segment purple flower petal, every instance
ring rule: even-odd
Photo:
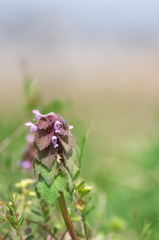
[[[28,160],[24,160],[26,161],[21,162],[21,167],[25,168],[26,169],[30,169],[32,167],[32,163]]]
[[[69,126],[69,129],[73,129],[75,127],[73,126]]]
[[[60,128],[61,122],[60,121],[56,121],[54,124],[54,127],[55,133],[60,133]]]
[[[37,115],[41,115],[41,113],[37,110],[33,110],[32,112]]]
[[[43,115],[37,110],[33,110],[32,112],[36,115],[34,120],[40,120],[42,116],[45,116]]]
[[[58,146],[57,142],[57,138],[58,137],[54,136],[52,138],[52,143],[54,144],[54,148],[57,148]]]
[[[27,142],[29,143],[33,143],[34,137],[32,134],[27,134],[26,139]]]
[[[32,126],[32,123],[30,122],[25,123],[26,126]]]
[[[34,132],[38,129],[36,125],[30,122],[29,122],[24,125],[29,126],[30,126],[30,132]]]

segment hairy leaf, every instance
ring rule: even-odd
[[[38,128],[39,129],[42,130],[40,129],[45,129],[51,125],[51,123],[45,118],[41,118],[38,122],[38,126],[37,124]]]
[[[59,191],[63,191],[66,190],[68,185],[67,180],[67,176],[65,174],[61,173],[59,173],[54,179],[51,185],[49,185],[45,182],[44,178],[40,175],[38,184],[37,185],[37,190],[40,194],[43,199],[51,205],[55,205],[59,197]]]
[[[57,155],[57,149],[53,147],[53,144],[50,144],[48,147],[41,151],[36,147],[36,144],[34,144],[35,150],[35,158],[41,162],[43,163],[41,164],[43,164],[50,169],[52,168],[54,162],[55,162]]]
[[[39,150],[41,151],[45,149],[47,147],[48,147],[51,142],[51,139],[54,133],[54,132],[53,128],[49,133],[48,130],[43,129],[39,130],[39,128],[35,133],[35,141],[37,145]]]
[[[48,169],[45,165],[41,164],[36,158],[34,161],[34,168],[37,172],[38,174],[42,174],[41,175],[49,185],[51,185],[55,176],[58,174],[57,162],[54,163],[52,169]]]

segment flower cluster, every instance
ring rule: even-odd
[[[42,162],[42,163],[50,169],[52,168],[54,162],[57,160],[60,162],[66,162],[66,161],[72,152],[73,147],[75,146],[74,143],[74,139],[70,131],[73,127],[74,126],[69,126],[65,120],[59,115],[56,114],[52,112],[45,115],[41,114],[38,110],[33,110],[34,115],[35,113],[35,118],[33,119],[37,121],[37,123],[28,122],[25,125],[30,127],[30,133],[34,132],[35,134],[34,142],[33,142],[35,150],[35,158]]]

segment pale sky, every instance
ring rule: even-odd
[[[159,40],[159,0],[150,0],[98,0],[94,1],[82,0],[78,1],[70,0],[60,0],[56,1],[48,0],[11,0],[0,0],[0,34],[1,42],[8,40],[11,44],[23,42],[24,46],[30,41],[37,41],[37,38],[43,44],[54,41],[54,43],[59,42],[60,37],[62,38],[66,35],[66,41],[73,41],[72,38],[76,41],[86,42],[90,40],[100,42],[111,39],[118,42],[119,41],[139,43],[154,44]]]

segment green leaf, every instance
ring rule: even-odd
[[[88,196],[91,191],[92,190],[90,190],[84,190],[86,191],[82,191],[84,192],[80,194],[80,198],[83,198],[87,196],[87,194]]]
[[[42,213],[35,210],[31,210],[31,212],[38,216],[42,216]]]
[[[74,148],[73,148],[71,152],[68,156],[68,159],[66,163],[67,166],[73,180],[77,179],[79,175],[80,172],[78,166],[77,168],[76,156],[76,152]]]
[[[7,218],[12,227],[18,231],[19,230],[17,225],[19,225],[17,223],[17,219],[10,215],[7,215]]]
[[[56,153],[57,153],[55,148],[54,148],[52,144],[51,144],[43,150],[41,151],[39,151],[39,150],[36,144],[37,143],[32,144],[34,145],[35,151],[35,158],[41,162],[41,163],[47,167],[47,168],[52,169],[53,164],[56,160]]]
[[[34,235],[31,235],[29,236],[24,240],[30,240],[34,239]]]
[[[76,189],[78,190],[84,187],[85,185],[85,181],[82,181],[77,184],[76,185]]]
[[[55,227],[53,229],[53,233],[56,234],[60,229],[61,228]]]
[[[62,173],[59,173],[54,179],[51,185],[49,185],[45,182],[44,178],[40,175],[38,184],[37,185],[37,190],[40,194],[43,199],[51,205],[55,205],[59,197],[59,191],[63,191],[67,189],[68,184],[67,182],[67,178],[66,174]]]
[[[80,170],[76,170],[78,171],[74,174],[73,179],[74,181],[78,178],[80,174]]]
[[[74,217],[71,217],[71,221],[74,222],[72,221],[77,221],[81,222],[81,218],[78,216]]]
[[[79,187],[78,192],[80,196],[80,198],[83,198],[87,196],[91,191],[92,187],[88,186],[84,186],[83,188],[80,188]]]
[[[91,213],[95,208],[95,206],[90,207],[85,213],[85,216]]]
[[[72,193],[74,188],[74,184],[73,183],[72,178],[69,172],[67,172],[67,176],[68,186],[69,189],[68,190],[69,193]]]
[[[12,205],[8,203],[6,203],[6,205],[11,212],[14,212],[14,209]]]
[[[24,213],[22,213],[19,219],[19,223],[21,227],[22,227],[22,226],[24,222]]]
[[[45,165],[41,164],[36,158],[34,161],[34,167],[38,174],[42,174],[41,175],[49,185],[51,185],[53,181],[53,180],[58,173],[57,162],[54,163],[52,169],[48,169]]]
[[[29,235],[32,231],[32,229],[31,228],[27,228],[25,231],[25,235]]]

